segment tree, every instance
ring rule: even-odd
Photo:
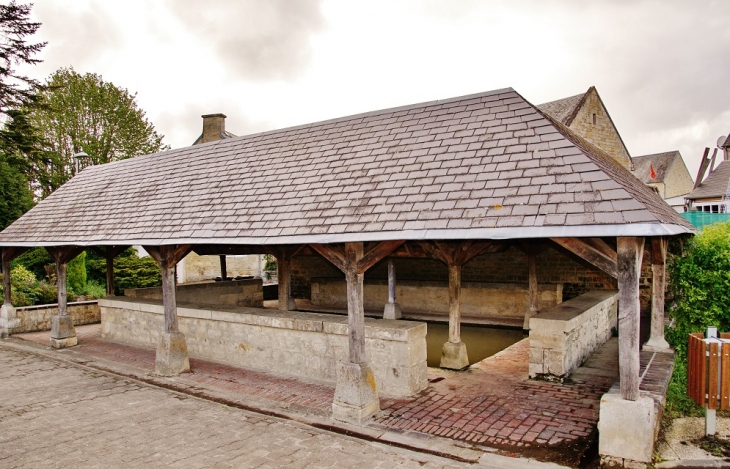
[[[46,196],[65,182],[75,173],[73,155],[83,151],[90,156],[81,165],[101,164],[168,149],[162,142],[163,136],[158,134],[136,102],[136,94],[131,94],[125,89],[104,81],[100,75],[89,73],[82,75],[69,68],[62,68],[52,74],[47,80],[41,93],[43,106],[30,109],[29,123],[37,129],[45,143],[46,152],[34,162],[35,188],[39,189],[42,196]]]
[[[41,61],[32,57],[46,45],[45,42],[30,44],[26,43],[26,38],[34,34],[41,24],[29,21],[29,16],[32,5],[19,5],[13,0],[7,5],[0,5],[0,113],[5,114],[10,110],[28,106],[37,102],[40,85],[38,81],[16,73],[16,66],[24,64],[35,64]]]
[[[6,162],[0,159],[0,231],[8,226],[33,206],[33,198],[28,185],[28,181],[22,173]]]

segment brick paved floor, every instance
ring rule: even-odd
[[[467,467],[466,464],[356,439],[341,435],[196,398],[31,353],[0,347],[0,467],[11,469],[71,467],[94,468],[273,468],[277,467],[298,468],[394,468],[398,469]]]
[[[500,353],[470,367],[469,371],[454,373],[440,372],[442,379],[433,379],[428,389],[417,396],[405,399],[381,399],[382,411],[374,421],[384,426],[411,430],[504,449],[554,460],[557,454],[559,461],[577,465],[581,456],[595,440],[600,398],[611,386],[616,379],[616,371],[611,369],[611,364],[617,365],[617,349],[611,345],[572,377],[571,382],[565,384],[528,380],[529,340],[525,339]]]
[[[529,341],[524,340],[498,354],[470,367],[469,371],[453,372],[429,368],[430,388],[411,398],[381,398],[381,411],[370,425],[396,431],[414,431],[496,448],[545,460],[553,460],[575,465],[595,440],[600,398],[617,378],[617,342],[614,338],[573,375],[571,382],[562,384],[528,380],[528,363]],[[185,378],[196,381],[201,387],[222,388],[245,397],[251,396],[299,406],[304,410],[324,415],[329,413],[334,392],[334,386],[192,359],[193,372]],[[75,349],[89,356],[101,358],[153,371],[154,367],[154,350],[111,343],[101,340],[99,325],[76,327],[80,345]],[[48,343],[48,332],[16,335],[17,337],[44,344]]]

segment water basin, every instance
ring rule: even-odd
[[[467,325],[461,324],[461,339],[466,345],[470,365],[478,362],[510,346],[528,336],[522,329],[503,328],[475,325]],[[429,367],[439,367],[443,344],[448,340],[448,323],[427,322],[427,361]]]

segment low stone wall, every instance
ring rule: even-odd
[[[263,307],[263,281],[259,278],[251,279],[214,282],[215,281],[186,284],[180,284],[176,286],[176,298],[178,302],[185,302],[203,305],[213,305]],[[124,289],[124,296],[135,298],[162,300],[162,287],[150,287],[152,288]]]
[[[15,312],[17,319],[14,327],[10,327],[10,334],[51,330],[52,318],[58,311],[58,304],[48,304],[46,305],[41,305],[22,307],[16,307]],[[97,323],[101,321],[100,309],[97,301],[85,301],[83,302],[72,302],[67,304],[67,311],[72,318],[75,325],[79,325]]]
[[[257,309],[217,307],[213,310],[196,308],[189,305],[179,304],[177,309],[180,331],[186,335],[188,349],[191,356],[242,366],[332,382],[336,382],[337,363],[348,358],[347,316]],[[379,392],[393,396],[406,396],[415,394],[427,387],[426,337],[426,324],[408,321],[365,319],[366,357],[374,372]],[[102,337],[111,341],[154,348],[164,325],[163,306],[157,301],[116,297],[111,299],[100,300],[102,320]]]
[[[579,296],[541,312],[530,319],[530,354],[529,373],[530,377],[544,377],[561,379],[571,374],[596,349],[608,340],[612,335],[612,329],[617,326],[617,313],[618,291],[597,290]]]
[[[480,317],[499,317],[522,318],[529,309],[529,289],[527,284],[511,283],[462,282],[460,302],[462,315]],[[406,280],[396,282],[396,298],[403,312],[410,313],[441,314],[448,315],[449,295],[447,281],[420,281]],[[346,284],[344,279],[334,278],[312,278],[311,283],[311,300],[313,305],[329,308],[347,308]],[[388,289],[387,280],[366,279],[364,285],[364,306],[366,310],[382,310],[388,298]],[[541,308],[547,308],[562,302],[562,284],[539,284],[539,304]]]

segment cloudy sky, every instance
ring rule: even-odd
[[[80,73],[92,72],[137,94],[138,104],[173,148],[190,145],[202,131],[201,114],[220,112],[227,114],[227,130],[240,135],[373,110],[509,87],[513,88],[534,105],[582,93],[596,85],[632,156],[680,149],[692,176],[696,174],[703,149],[730,131],[730,0],[709,0],[552,0],[382,0],[127,0],[119,2],[80,0],[36,0],[32,16],[43,24],[35,38],[49,42],[40,56],[44,63],[22,71],[41,79],[60,67],[72,67]]]

